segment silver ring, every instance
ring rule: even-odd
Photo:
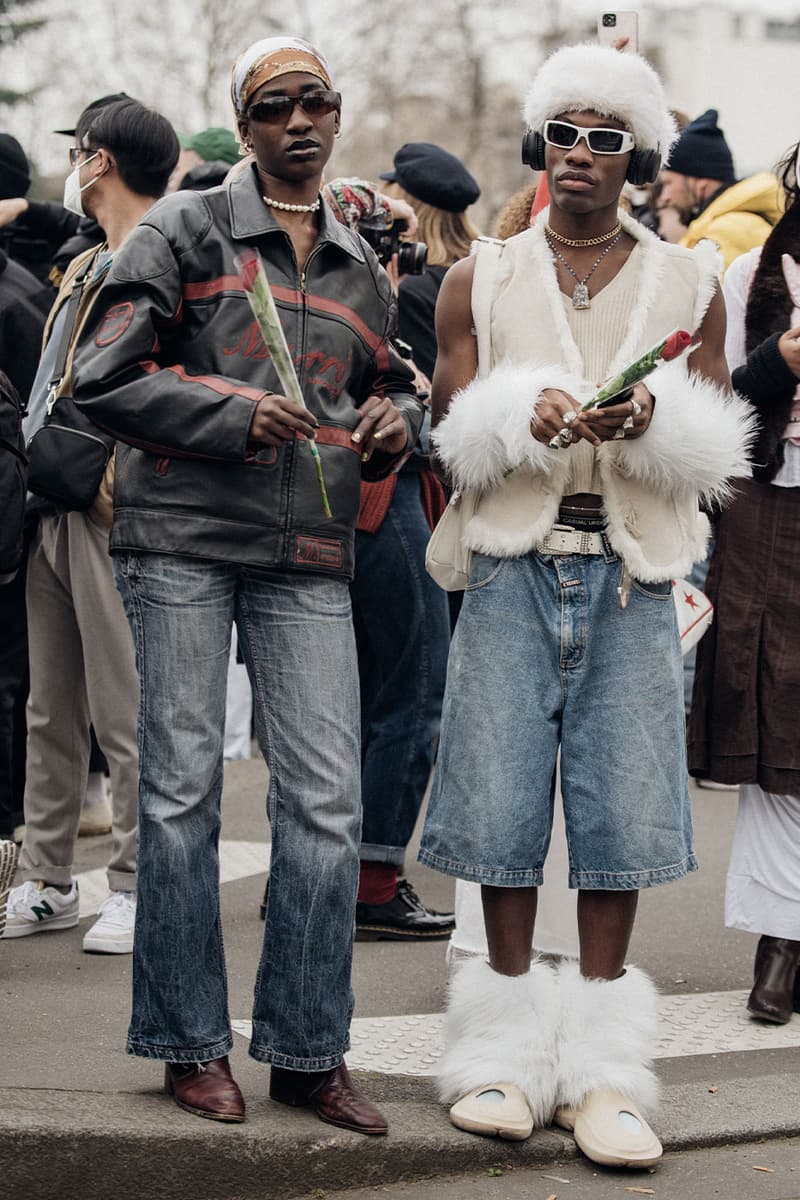
[[[631,405],[631,415],[635,417],[639,415],[642,410],[642,406],[634,399],[632,397],[630,401]]]
[[[634,428],[634,420],[633,415],[628,415],[625,419],[622,425],[622,429],[626,431]]]
[[[613,436],[612,440],[620,440],[625,438],[625,430],[624,425],[617,428]]]
[[[570,410],[563,415],[563,419],[566,426],[572,425],[579,417],[579,413],[574,410]]]
[[[572,433],[568,426],[564,426],[559,432],[558,437],[561,443],[565,447],[570,446],[572,442]]]

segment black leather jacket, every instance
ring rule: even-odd
[[[111,551],[150,551],[226,560],[269,567],[350,576],[353,569],[353,530],[359,507],[360,479],[380,479],[402,461],[376,452],[367,465],[349,436],[360,419],[355,409],[374,392],[388,395],[404,415],[412,448],[424,415],[409,372],[389,342],[395,323],[395,305],[387,277],[362,239],[336,222],[323,203],[319,236],[301,274],[289,239],[262,202],[255,170],[246,170],[229,185],[204,192],[179,192],[156,203],[119,251],[77,348],[73,370],[73,396],[95,422],[126,444],[118,446]],[[255,406],[265,391],[283,392],[239,281],[233,257],[246,246],[256,246],[262,255],[306,403],[320,422],[318,442],[333,519],[325,518],[309,445],[297,439],[278,449],[247,442]]]

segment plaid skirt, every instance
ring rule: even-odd
[[[688,728],[688,761],[691,774],[731,784],[756,783],[769,793],[800,796],[800,572],[800,488],[785,488],[748,480],[737,482],[737,497],[721,516],[706,589],[715,606],[715,621],[698,646],[692,705]]]

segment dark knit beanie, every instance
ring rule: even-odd
[[[710,109],[684,127],[669,155],[667,169],[681,175],[717,180],[723,183],[732,183],[736,180],[732,155],[722,131],[717,124],[718,110]]]
[[[15,137],[7,133],[0,133],[0,199],[9,199],[25,196],[30,186],[30,174],[28,162],[22,147]]]

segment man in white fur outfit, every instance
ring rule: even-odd
[[[725,499],[731,479],[745,475],[752,424],[748,406],[732,394],[723,352],[725,313],[717,284],[720,262],[710,243],[691,251],[664,243],[617,209],[625,178],[641,184],[654,178],[675,134],[656,72],[641,58],[590,45],[557,51],[539,70],[525,103],[527,162],[546,171],[552,201],[531,229],[504,243],[491,285],[491,369],[476,377],[485,301],[472,296],[475,257],[450,268],[436,309],[439,356],[432,390],[438,456],[457,488],[478,496],[463,536],[472,553],[471,575],[450,656],[438,767],[419,859],[430,867],[481,884],[490,959],[468,961],[454,976],[448,1009],[440,1091],[457,1126],[474,1132],[522,1139],[550,1120],[572,1130],[582,1151],[599,1163],[645,1167],[663,1152],[644,1115],[656,1102],[657,1083],[650,1063],[657,1008],[655,988],[644,972],[625,963],[640,888],[680,878],[695,869],[684,744],[681,658],[670,584],[703,555],[709,528],[698,501]],[[572,886],[578,889],[579,962],[530,964],[536,902],[550,835],[558,749]],[[580,406],[610,377],[677,328],[702,339],[689,358],[665,365],[608,408],[583,413]]]

